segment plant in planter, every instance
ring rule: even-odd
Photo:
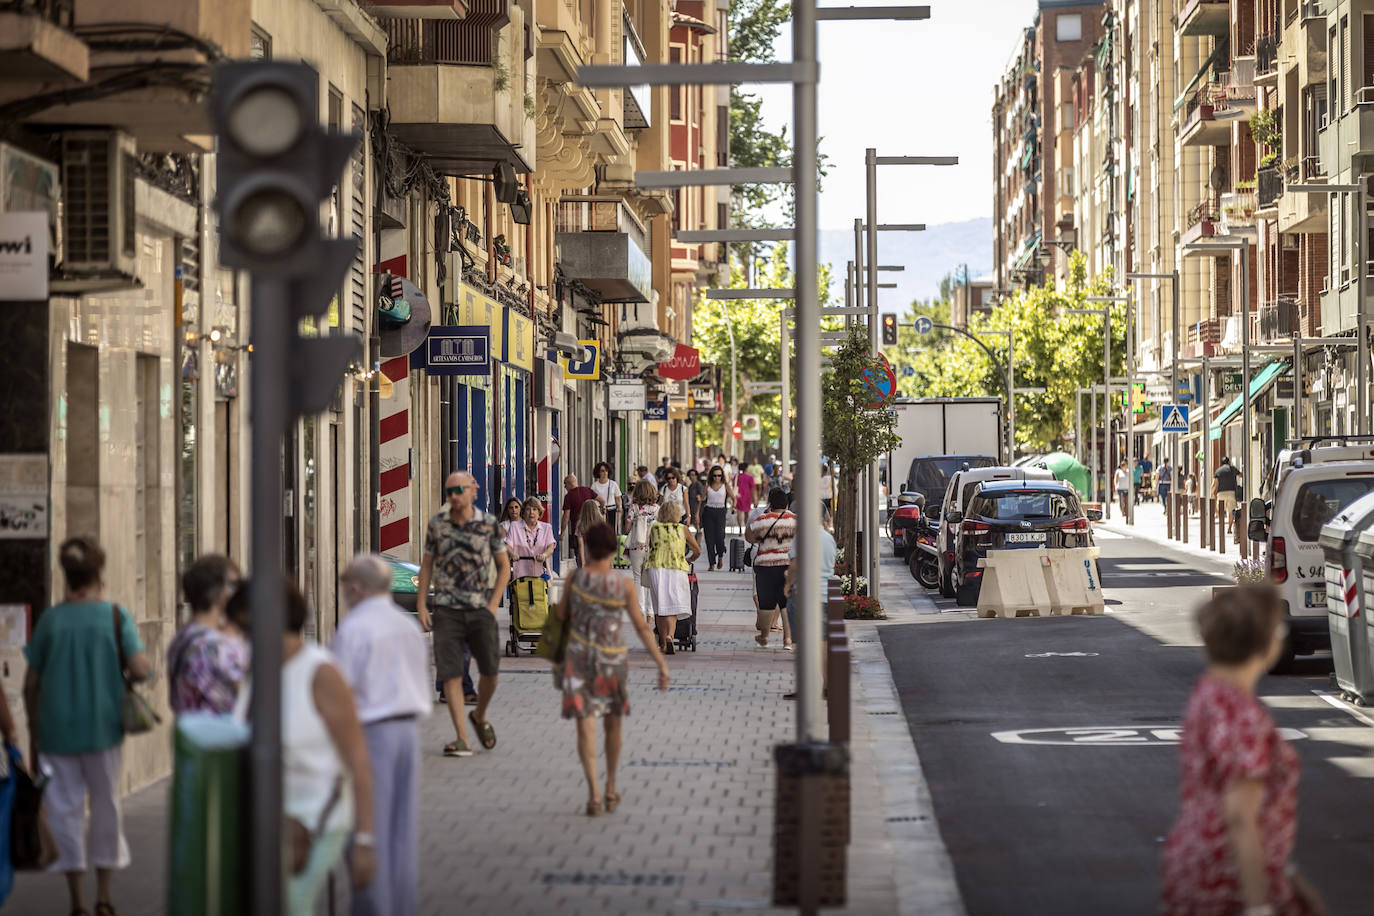
[[[862,595],[846,595],[845,600],[845,619],[876,620],[887,619],[882,607],[878,599]]]
[[[1266,576],[1265,564],[1261,561],[1247,558],[1237,561],[1234,565],[1234,578],[1237,585],[1249,582],[1262,582]]]

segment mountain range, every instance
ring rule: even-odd
[[[903,265],[905,271],[884,271],[879,274],[879,283],[897,283],[897,288],[880,290],[878,300],[883,311],[902,311],[914,299],[931,299],[938,296],[940,282],[946,275],[960,271],[966,264],[970,276],[975,279],[991,272],[993,231],[991,218],[978,218],[964,221],[930,225],[922,232],[887,232],[879,234],[879,265]],[[845,263],[854,259],[854,233],[851,229],[822,229],[820,235],[820,262],[831,264],[833,300],[843,302]]]

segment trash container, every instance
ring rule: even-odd
[[[244,849],[248,804],[247,750],[250,736],[248,726],[229,717],[203,713],[188,713],[178,717],[174,731],[174,762],[169,850],[168,913],[172,916],[208,916],[246,912],[248,908]]]
[[[1338,686],[1344,693],[1374,699],[1374,678],[1365,631],[1366,594],[1374,594],[1366,588],[1366,575],[1374,576],[1374,530],[1368,530],[1374,523],[1374,494],[1368,494],[1343,509],[1322,527],[1318,541],[1324,552],[1328,619],[1335,672]]]

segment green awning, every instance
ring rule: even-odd
[[[1250,398],[1252,402],[1282,375],[1286,374],[1290,368],[1289,362],[1277,361],[1267,365],[1256,374],[1249,386]],[[1210,440],[1215,441],[1220,439],[1224,426],[1238,418],[1244,403],[1244,395],[1238,395],[1211,424]]]
[[[1213,51],[1195,75],[1188,83],[1177,98],[1173,106],[1175,112],[1184,105],[1190,94],[1210,68],[1219,60],[1226,60],[1228,53],[1229,39],[1221,39],[1217,43]]]

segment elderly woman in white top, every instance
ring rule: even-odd
[[[376,871],[372,778],[368,749],[352,693],[331,652],[302,636],[308,608],[297,587],[288,583],[281,687],[284,815],[293,823],[284,839],[289,875],[286,912],[295,916],[313,914],[316,897],[352,835],[349,866],[355,888],[368,887]],[[296,849],[291,836],[303,832],[310,837],[309,850],[303,862],[292,862]],[[251,687],[241,693],[235,714],[245,719],[251,706]]]

